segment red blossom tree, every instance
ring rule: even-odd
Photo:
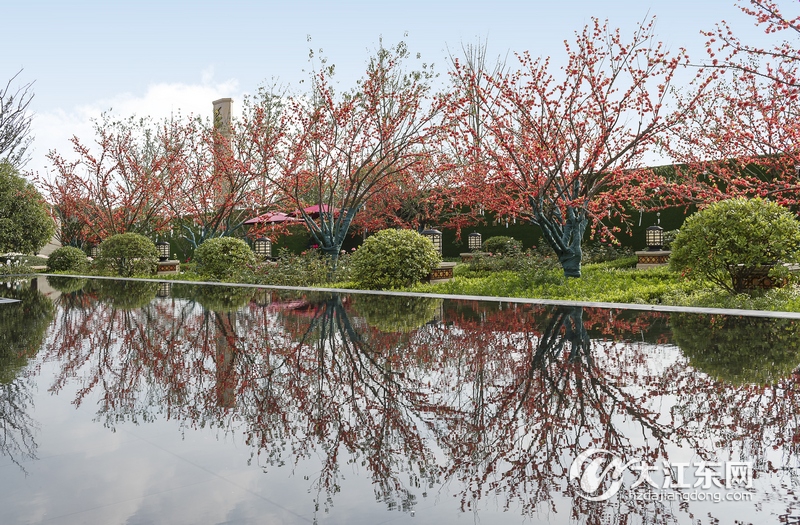
[[[783,14],[777,2],[769,0],[749,0],[749,6],[736,4],[742,12],[755,18],[756,25],[762,26],[767,34],[773,35],[790,36],[769,48],[754,46],[740,40],[727,22],[723,21],[713,30],[704,33],[709,39],[706,46],[709,57],[708,68],[731,69],[750,75],[755,75],[790,86],[800,87],[800,80],[797,69],[800,64],[800,52],[792,40],[796,40],[800,34],[800,16],[790,18]]]
[[[170,120],[162,125],[165,148],[169,153],[169,160],[166,165],[168,176],[166,203],[172,215],[181,220],[184,237],[195,247],[210,238],[231,235],[242,229],[246,220],[252,217],[254,211],[270,204],[271,194],[263,183],[263,177],[259,172],[248,168],[251,154],[247,131],[241,129],[241,125],[225,129],[197,119]],[[264,153],[274,156],[274,150]]]
[[[707,33],[712,85],[698,99],[692,98],[684,122],[674,128],[674,137],[668,148],[674,158],[685,165],[681,174],[686,183],[684,194],[691,194],[698,203],[740,196],[768,198],[786,206],[797,206],[800,187],[800,147],[800,127],[797,123],[799,115],[797,107],[800,85],[797,74],[800,63],[800,53],[792,42],[784,41],[769,49],[752,46],[739,40],[727,24],[723,22],[713,31]],[[800,18],[787,19],[774,2],[751,0],[751,7],[740,7],[770,34],[787,33],[796,37],[800,31]]]
[[[478,194],[486,208],[508,218],[525,217],[541,228],[548,244],[554,249],[567,277],[580,277],[581,243],[588,225],[600,226],[600,221],[612,215],[625,216],[625,210],[655,196],[664,183],[653,171],[643,169],[643,157],[681,118],[681,114],[668,111],[667,104],[674,77],[689,61],[684,50],[671,57],[653,37],[653,21],[638,28],[629,41],[597,20],[576,35],[575,43],[565,43],[568,59],[566,66],[554,72],[549,59],[535,59],[527,53],[520,54],[518,71],[495,72],[456,60],[453,67],[454,95],[450,118],[460,125],[453,136],[464,157],[475,161],[466,163],[459,179],[467,202]],[[476,112],[482,113],[482,127],[475,127]]]
[[[172,216],[166,204],[166,192],[168,153],[148,120],[131,118],[114,122],[105,114],[101,121],[95,123],[95,149],[88,146],[77,137],[71,139],[78,160],[67,160],[55,151],[49,152],[48,158],[53,164],[53,178],[39,177],[37,183],[61,217],[62,224],[81,225],[80,232],[89,242],[96,243],[114,234],[132,232],[150,236],[169,227]]]
[[[760,196],[787,206],[797,205],[800,186],[797,168],[800,163],[800,150],[797,145],[800,138],[800,127],[795,123],[798,116],[795,100],[800,92],[800,87],[764,78],[752,73],[738,72],[719,76],[712,86],[686,114],[685,120],[674,128],[674,137],[668,148],[672,156],[684,164],[677,169],[684,194],[699,203],[707,203],[726,198]]]
[[[350,92],[336,93],[331,83],[333,68],[323,61],[321,70],[312,73],[310,91],[290,99],[286,106],[286,135],[278,154],[279,171],[270,169],[276,158],[270,144],[274,136],[253,125],[251,169],[258,171],[282,198],[301,214],[319,248],[335,262],[355,215],[376,196],[393,194],[401,187],[414,187],[412,178],[419,174],[418,168],[426,165],[429,144],[437,130],[435,119],[438,107],[431,94],[430,82],[433,76],[426,64],[416,71],[406,71],[404,64],[411,55],[403,42],[391,48],[381,46],[369,61],[365,75]],[[310,206],[318,206],[319,214],[303,211]]]

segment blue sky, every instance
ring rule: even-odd
[[[272,78],[293,86],[306,76],[309,48],[320,49],[337,67],[337,79],[345,89],[353,84],[380,38],[390,45],[401,39],[444,74],[448,47],[457,52],[463,43],[487,40],[491,56],[523,51],[560,58],[564,43],[595,16],[628,33],[649,16],[657,17],[656,36],[674,50],[683,46],[700,59],[705,39],[698,33],[725,18],[749,41],[765,40],[759,29],[728,0],[653,0],[605,2],[584,0],[536,1],[405,0],[401,2],[296,0],[279,2],[246,0],[208,1],[57,1],[29,0],[2,6],[3,29],[1,33],[0,78],[3,83],[22,67],[21,82],[34,81],[34,141],[29,171],[47,171],[46,153],[52,148],[69,156],[68,137],[92,138],[91,119],[110,109],[121,116],[137,115],[161,118],[173,113],[210,115],[212,99],[229,96],[236,102]]]

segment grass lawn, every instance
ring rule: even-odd
[[[608,262],[582,265],[582,277],[566,279],[560,268],[547,268],[532,266],[522,271],[473,271],[468,264],[460,264],[456,267],[453,281],[433,284],[421,283],[401,291],[460,295],[508,297],[596,302],[629,303],[800,312],[800,286],[796,283],[782,288],[737,295],[731,295],[707,282],[687,279],[665,267],[645,270],[635,270],[636,258],[627,257]],[[357,284],[344,280],[332,283],[323,281],[326,272],[299,259],[288,263],[279,273],[240,275],[240,282],[277,285],[330,287],[357,289]],[[182,269],[189,270],[179,275],[161,275],[160,279],[191,281],[214,280],[193,271],[193,265],[186,265]]]
[[[635,260],[626,260],[584,265],[582,269],[582,277],[566,279],[560,269],[552,269],[540,272],[527,272],[501,271],[479,276],[472,276],[466,270],[456,271],[453,281],[434,284],[419,284],[410,289],[415,292],[529,298],[599,302],[654,304],[800,312],[800,287],[796,284],[778,289],[754,292],[750,295],[742,294],[734,296],[703,281],[686,279],[665,267],[645,270],[635,270]]]

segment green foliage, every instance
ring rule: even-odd
[[[800,362],[800,323],[794,319],[673,314],[670,321],[674,340],[688,359],[691,366],[715,378],[738,386],[744,384],[773,384],[782,378],[788,378]]]
[[[158,258],[158,252],[154,242],[141,234],[133,233],[115,234],[101,243],[99,247],[100,251],[97,261],[98,269],[103,270],[110,270],[120,276],[130,277],[135,274],[154,274]]]
[[[558,261],[552,251],[550,256],[544,256],[530,250],[524,253],[515,253],[507,255],[481,254],[475,254],[467,263],[458,265],[454,271],[454,275],[466,277],[485,277],[495,272],[510,271],[524,273],[538,273],[549,270],[557,265]]]
[[[688,289],[676,289],[669,292],[663,297],[663,303],[680,306],[691,306],[732,309],[800,312],[800,289],[793,286],[754,291],[749,294],[732,294],[708,283],[706,287],[696,286]]]
[[[8,254],[6,255],[0,255],[0,263],[5,264],[10,263],[19,264],[27,266],[46,266],[47,261],[47,257],[42,257],[34,255],[12,254]]]
[[[632,248],[605,244],[595,243],[590,242],[585,244],[582,248],[582,264],[590,264],[617,261],[621,259],[627,259],[635,256]]]
[[[674,230],[663,231],[663,241],[662,250],[672,250],[672,244],[677,236],[681,231],[678,229],[672,229]]]
[[[47,270],[50,272],[85,272],[88,268],[88,259],[85,253],[81,250],[77,248],[69,246],[64,246],[54,251],[50,256],[47,262]]]
[[[193,286],[192,298],[202,305],[206,310],[219,313],[234,312],[248,304],[255,294],[256,289],[248,287],[238,287],[226,285],[206,285],[204,286]]]
[[[35,253],[49,241],[55,232],[55,225],[41,196],[33,186],[25,181],[11,165],[0,161],[0,253],[12,252],[25,253]]]
[[[87,285],[88,281],[86,278],[80,278],[65,276],[66,277],[54,276],[48,276],[47,280],[51,287],[65,294],[73,293],[82,290]]]
[[[29,274],[34,273],[33,269],[25,263],[22,257],[14,256],[0,258],[0,276],[26,275]]]
[[[365,318],[368,325],[374,327],[383,332],[392,333],[400,332],[404,333],[412,331],[424,325],[435,318],[444,300],[436,298],[377,295],[354,295],[356,311]]]
[[[663,302],[665,295],[679,291],[685,293],[691,291],[697,284],[681,279],[679,274],[674,273],[663,267],[646,270],[612,268],[613,263],[603,263],[584,266],[584,276],[580,279],[566,279],[555,264],[549,269],[534,270],[524,273],[507,271],[494,273],[484,278],[456,277],[453,281],[416,287],[413,291],[423,291],[436,293],[449,293],[463,295],[488,295],[504,297],[527,297],[562,300],[610,302],[650,304]]]
[[[281,248],[277,262],[273,263],[266,263],[259,266],[255,279],[261,284],[265,284],[285,286],[310,286],[326,284],[330,279],[330,259],[317,250],[312,250],[296,255],[285,248]],[[349,265],[349,258],[345,256],[340,256],[335,279],[345,279]]]
[[[194,259],[197,264],[197,272],[221,280],[230,280],[249,272],[256,263],[255,255],[244,240],[231,237],[220,237],[206,240],[195,250]]]
[[[431,241],[415,231],[409,230],[395,230],[387,229],[370,236],[352,256],[352,278],[358,285],[368,289],[390,289],[410,286],[424,279],[441,260]]]
[[[673,241],[670,263],[671,269],[704,278],[732,293],[745,291],[741,285],[741,275],[753,268],[767,264],[795,261],[800,249],[800,225],[791,212],[774,203],[758,199],[746,199],[740,198],[717,202],[689,217]]]
[[[4,283],[0,282],[0,296],[20,301],[19,303],[7,304],[0,308],[0,383],[8,383],[16,378],[19,369],[26,365],[28,360],[36,355],[43,343],[46,332],[53,318],[55,311],[52,301],[27,283],[19,283],[12,289],[7,288]]]
[[[506,236],[496,236],[486,239],[483,243],[483,251],[488,252],[494,255],[515,256],[522,254],[522,243],[514,238]]]
[[[86,289],[91,292],[96,292],[99,298],[105,300],[116,308],[124,310],[131,310],[140,308],[147,305],[156,297],[158,289],[159,283],[139,280],[122,280],[99,279],[89,281]]]

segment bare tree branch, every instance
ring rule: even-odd
[[[4,160],[17,168],[23,167],[30,158],[25,153],[33,138],[29,136],[32,117],[27,110],[33,97],[32,88],[33,83],[28,83],[19,87],[14,91],[11,86],[23,70],[20,70],[10,78],[4,89],[0,90],[0,160]]]

